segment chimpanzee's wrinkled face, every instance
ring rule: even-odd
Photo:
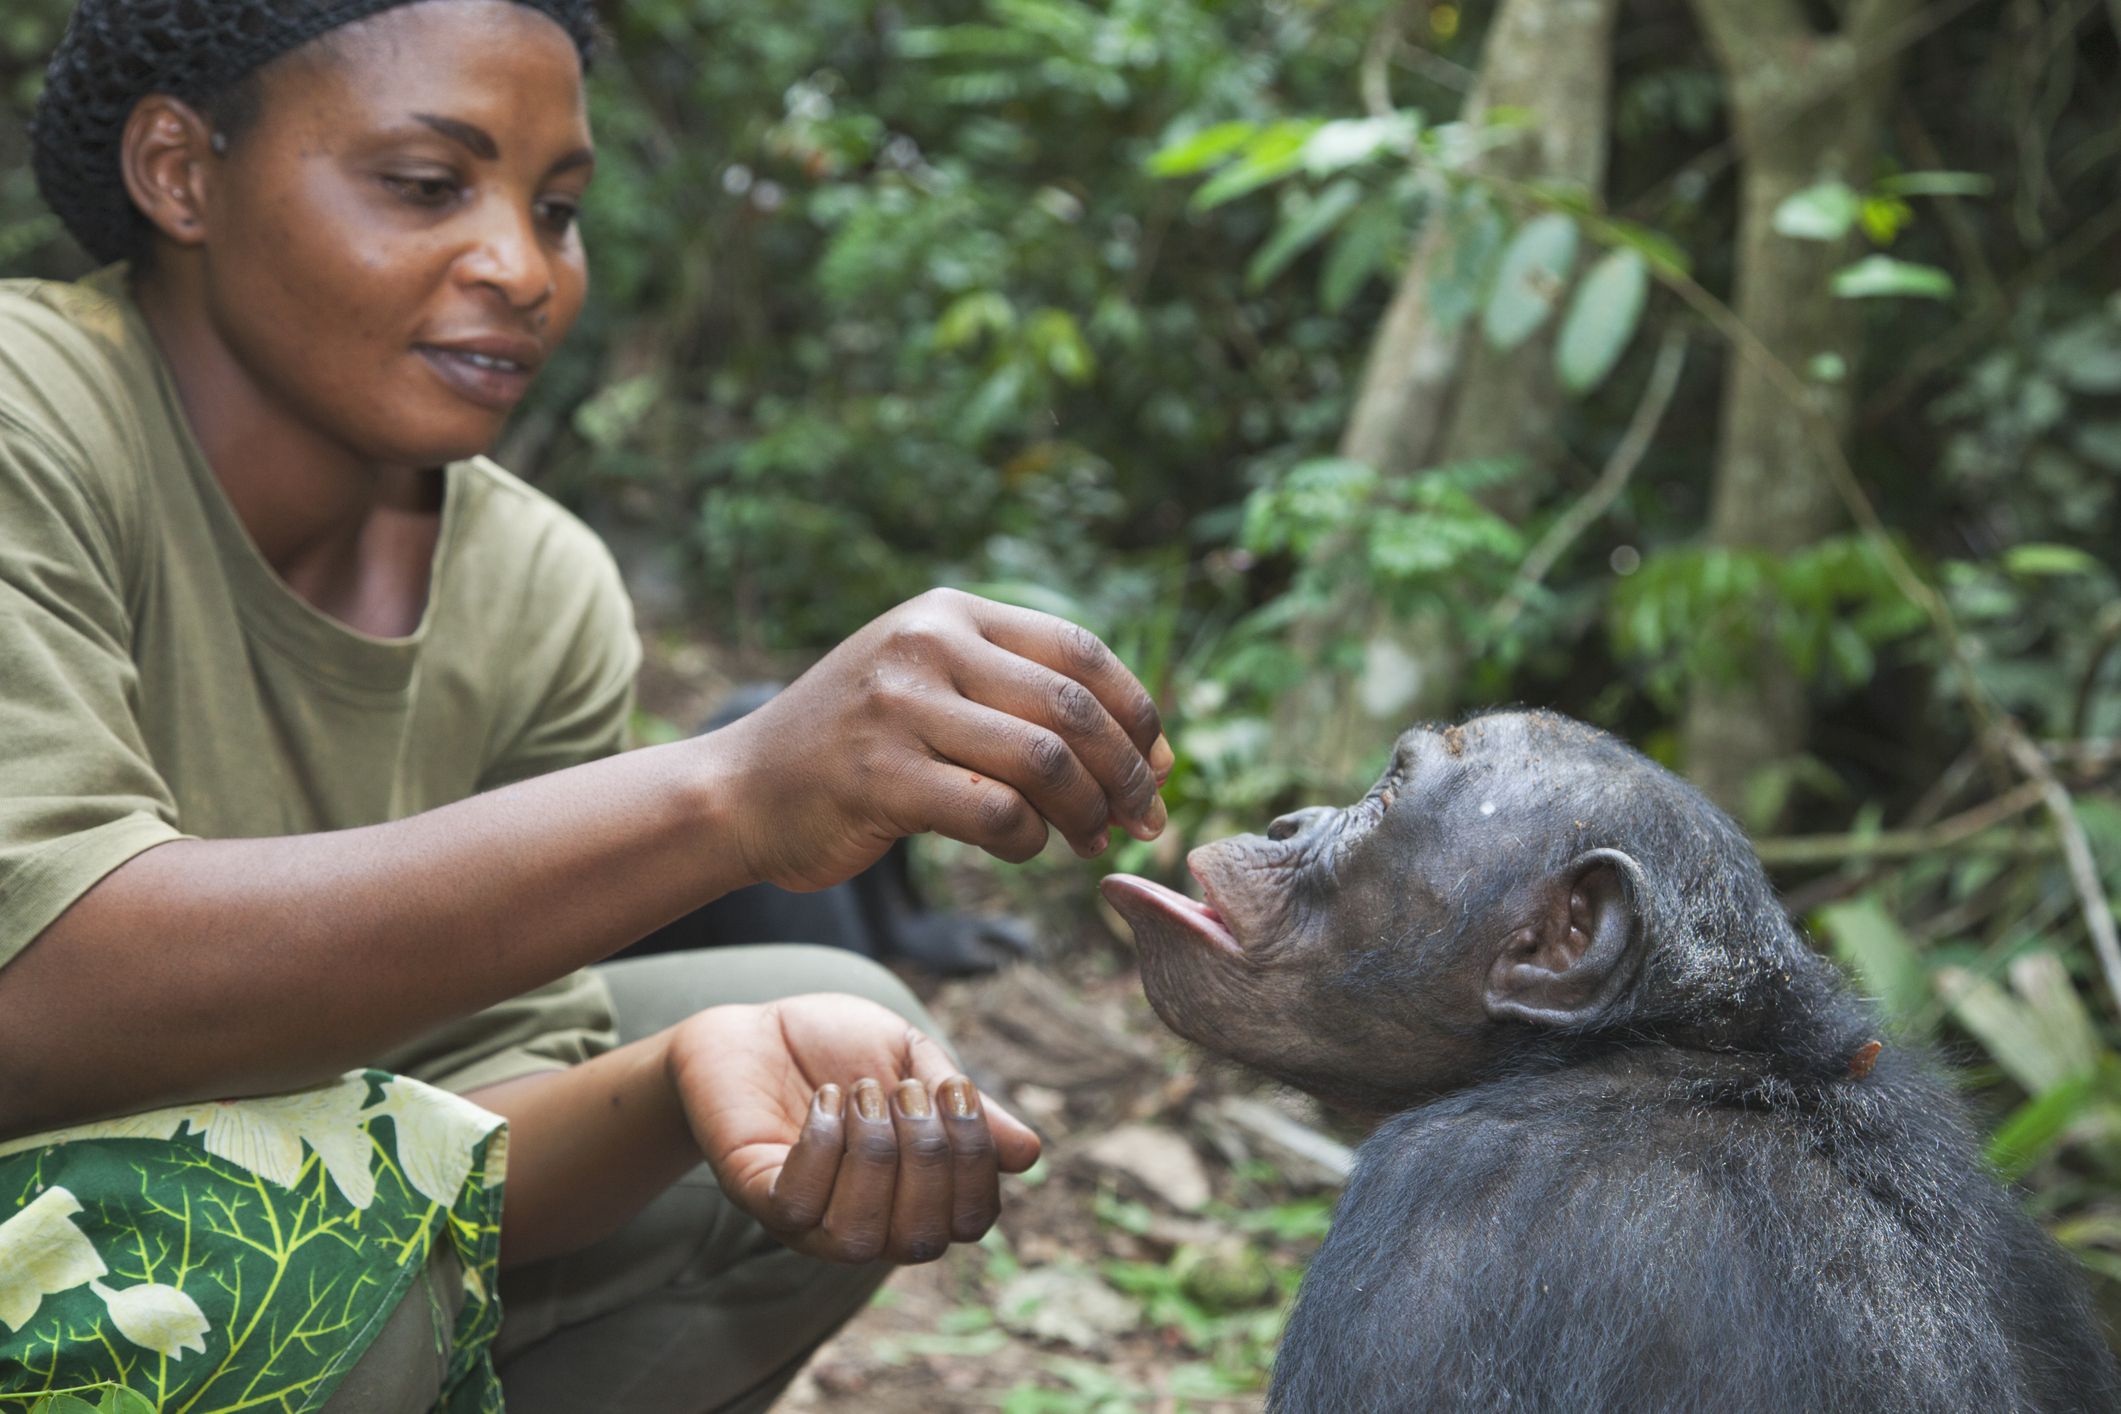
[[[1499,956],[1519,940],[1571,929],[1571,886],[1556,886],[1551,861],[1577,847],[1585,824],[1569,809],[1581,779],[1568,747],[1584,739],[1606,740],[1582,725],[1545,714],[1496,714],[1456,727],[1412,729],[1399,739],[1392,762],[1367,796],[1345,808],[1312,808],[1276,819],[1266,832],[1203,845],[1188,857],[1203,903],[1130,875],[1107,878],[1103,891],[1136,931],[1147,997],[1165,1023],[1194,1042],[1332,1101],[1364,1107],[1397,1108],[1465,1084],[1489,1057],[1496,1022],[1488,1000]]]

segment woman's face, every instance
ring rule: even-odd
[[[592,169],[578,50],[560,27],[533,9],[504,0],[450,0],[389,9],[278,61],[263,72],[261,110],[230,149],[207,199],[201,261],[207,317],[250,379],[273,402],[364,461],[429,467],[484,450],[581,309],[588,278],[575,218]]]

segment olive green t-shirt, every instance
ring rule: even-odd
[[[313,609],[276,575],[247,536],[188,428],[168,369],[116,267],[80,284],[0,281],[0,965],[13,958],[97,880],[145,849],[178,838],[270,837],[349,828],[402,818],[508,782],[604,756],[621,748],[639,652],[627,597],[611,556],[589,530],[552,501],[481,458],[450,465],[427,607],[413,636],[387,640],[366,636]],[[603,984],[584,971],[374,1060],[375,1064],[460,1090],[578,1061],[609,1043],[610,1001]],[[359,985],[360,958],[346,958],[348,985]]]

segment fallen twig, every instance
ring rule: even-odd
[[[1756,854],[1770,867],[1834,863],[1846,860],[1917,857],[1955,846],[2044,803],[2047,789],[2041,781],[2029,780],[2001,796],[1929,827],[1868,833],[1770,838],[1756,842]]]
[[[1340,1180],[1345,1180],[1353,1170],[1354,1150],[1260,1101],[1239,1097],[1231,1097],[1223,1100],[1216,1108],[1230,1123],[1313,1164]]]
[[[2005,752],[2031,782],[2042,787],[2044,801],[2060,836],[2064,859],[2104,974],[2110,1000],[2121,1009],[2121,938],[2117,935],[2112,906],[2101,883],[2084,829],[2076,815],[2070,794],[2055,776],[2047,760],[2013,720],[2005,719],[1997,727]]]

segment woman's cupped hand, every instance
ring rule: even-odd
[[[939,1044],[884,1007],[855,997],[823,994],[703,1011],[682,1024],[672,1052],[673,1077],[695,1138],[727,1196],[785,1244],[807,1255],[831,1261],[917,1263],[936,1259],[954,1243],[979,1241],[999,1216],[999,1175],[1027,1170],[1038,1157],[1040,1141],[1026,1126],[977,1091]]]

